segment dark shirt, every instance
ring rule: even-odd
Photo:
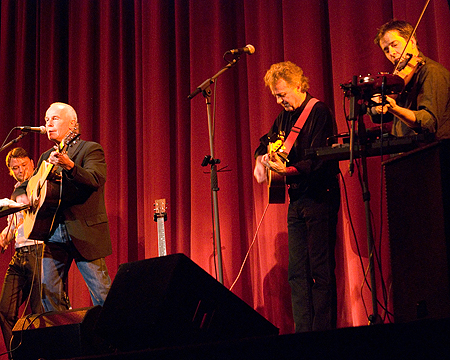
[[[436,139],[443,139],[450,138],[450,72],[438,63],[426,57],[421,53],[418,55],[423,59],[424,63],[416,72],[401,94],[396,99],[397,105],[412,110],[415,114],[418,125],[418,129],[413,129],[409,127],[396,117],[389,113],[385,115],[384,122],[389,122],[393,117],[392,134],[396,136],[407,136],[414,135],[421,131],[425,130],[436,134]],[[373,116],[373,121],[379,124],[379,116]]]
[[[295,190],[290,188],[289,193],[290,197],[311,196],[319,192],[325,191],[329,188],[338,186],[338,182],[336,176],[339,171],[339,165],[337,161],[326,161],[316,158],[305,158],[305,150],[311,148],[315,148],[328,146],[328,139],[333,137],[336,133],[336,123],[331,111],[325,103],[319,101],[314,105],[289,154],[286,166],[294,166],[298,171],[300,175],[286,176],[286,182],[288,185],[295,184]],[[308,92],[307,97],[300,107],[293,111],[289,111],[283,110],[277,117],[269,132],[260,139],[260,144],[255,152],[255,157],[266,154],[269,143],[269,139],[273,139],[279,132],[284,132],[285,140],[288,136],[291,129],[303,111],[311,96]]]

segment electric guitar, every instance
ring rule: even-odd
[[[167,255],[166,250],[166,245],[165,234],[164,223],[167,219],[166,206],[166,199],[159,199],[155,200],[154,209],[155,214],[154,215],[154,219],[157,223],[158,235],[158,255],[159,257]]]
[[[24,234],[26,238],[37,240],[47,240],[53,225],[60,202],[61,186],[61,175],[57,173],[58,167],[44,160],[41,164],[37,172],[29,179],[27,187],[27,195],[31,204],[28,209],[24,211]],[[57,151],[61,153],[65,153],[68,146],[78,138],[80,134],[70,131],[65,137],[58,147]]]
[[[286,196],[285,181],[285,177],[280,175],[276,172],[269,169],[267,169],[268,188],[269,198],[269,204],[284,204]],[[281,159],[285,159],[279,152],[283,147],[284,142],[282,138],[274,142],[270,142],[268,146],[268,153],[271,157],[276,156],[281,157]]]

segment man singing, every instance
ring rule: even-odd
[[[64,285],[71,265],[74,260],[82,275],[88,288],[94,305],[103,305],[111,284],[104,257],[111,254],[112,250],[104,197],[104,191],[106,179],[106,163],[103,149],[99,143],[79,139],[70,144],[66,152],[56,151],[54,147],[42,154],[37,165],[38,169],[44,160],[54,165],[60,170],[62,191],[61,202],[55,217],[55,221],[45,242],[43,261],[43,275],[42,279],[43,293],[42,303],[46,311],[57,311],[66,310],[68,306],[64,291]],[[77,114],[71,105],[58,102],[50,105],[45,116],[45,122],[48,138],[59,146],[69,133],[78,133],[78,123]],[[27,181],[16,189],[17,201],[26,193]]]

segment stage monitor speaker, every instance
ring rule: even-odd
[[[394,317],[395,322],[405,322],[427,317],[436,319],[450,317],[450,279],[449,274],[450,210],[450,147],[447,139],[398,156],[389,160],[384,163],[388,218],[392,281],[392,290]]]
[[[12,353],[14,360],[62,359],[104,353],[107,351],[108,347],[104,341],[93,333],[94,327],[102,306],[96,306],[59,312],[49,312],[41,314],[34,314],[19,319],[13,328]]]
[[[174,254],[120,265],[99,317],[96,329],[99,335],[105,338],[114,348],[125,351],[203,343],[214,341],[278,334],[278,329],[238,297],[231,292],[186,256],[182,254]]]

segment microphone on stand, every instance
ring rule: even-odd
[[[36,127],[28,126],[17,126],[16,128],[22,131],[23,132],[34,132],[42,134],[46,134],[46,130],[45,126]]]
[[[191,99],[197,95],[201,92],[206,90],[210,85],[214,83],[215,79],[225,71],[235,64],[240,57],[236,57],[232,62],[227,60],[228,64],[217,73],[213,77],[206,80],[195,89],[192,93],[188,95],[188,99]],[[234,49],[227,51],[223,54],[224,59],[227,54],[235,54],[239,55],[244,53],[251,54],[255,53],[255,49],[253,45],[249,44],[242,48]]]
[[[255,48],[253,45],[249,44],[242,48],[234,49],[233,49],[226,52],[226,53],[233,54],[237,54],[239,55],[245,53],[250,55],[255,53]]]

